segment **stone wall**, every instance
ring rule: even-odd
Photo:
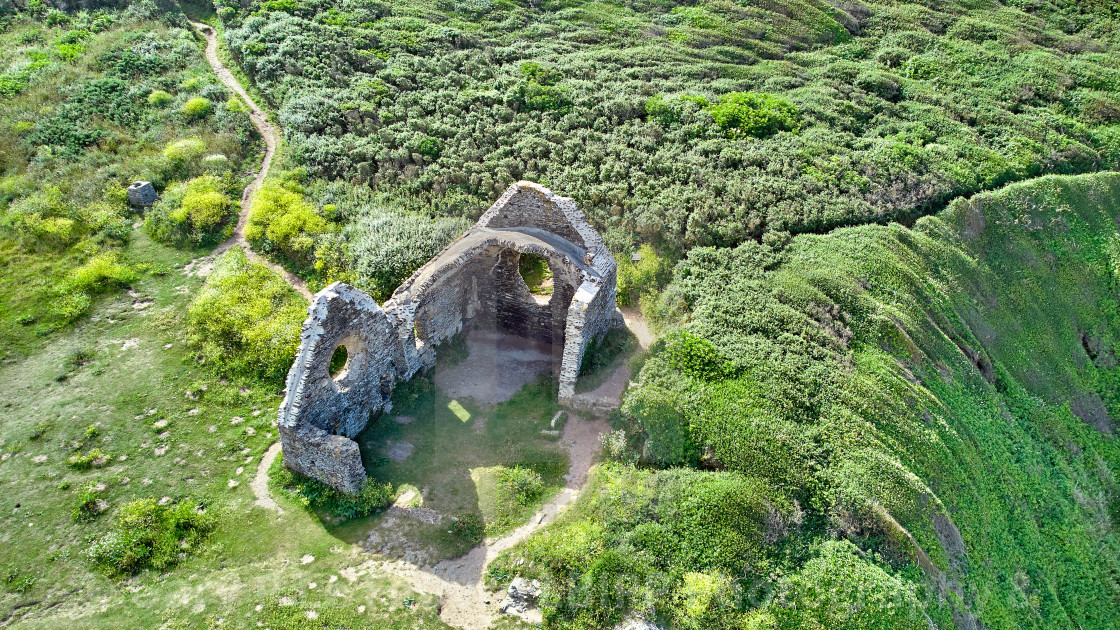
[[[315,295],[303,327],[300,350],[288,376],[287,390],[278,419],[286,466],[347,492],[357,492],[366,477],[357,445],[353,440],[374,414],[390,410],[392,386],[434,366],[437,346],[475,322],[554,345],[561,403],[570,403],[585,347],[623,321],[615,306],[616,262],[573,202],[531,182],[519,182],[506,191],[473,227],[405,281],[380,308],[365,292],[341,283],[332,284]],[[518,270],[521,254],[544,255],[553,274],[554,293],[542,304],[531,295]],[[329,372],[331,357],[340,344],[348,349],[348,364],[334,378]]]

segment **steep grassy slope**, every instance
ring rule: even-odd
[[[662,317],[682,324],[655,348],[625,402],[624,435],[615,436],[613,451],[621,460],[641,460],[655,469],[633,469],[621,463],[603,467],[593,491],[565,523],[495,565],[496,576],[510,570],[510,561],[527,554],[551,588],[548,618],[587,627],[634,609],[659,614],[684,627],[732,626],[743,623],[789,627],[855,627],[905,616],[888,627],[926,627],[926,614],[941,627],[1113,627],[1120,600],[1120,450],[1116,442],[1120,405],[1116,353],[1120,335],[1120,174],[1047,178],[963,200],[913,226],[867,226],[796,238],[782,250],[750,242],[733,249],[696,248],[675,268],[674,281],[660,302]],[[660,490],[681,472],[655,470],[666,465],[700,469],[683,499]],[[838,536],[880,555],[864,556],[816,542]],[[693,541],[696,519],[729,523]],[[849,571],[833,590],[828,566]],[[703,487],[735,482],[736,491],[714,492]],[[862,617],[845,610],[863,601]]]

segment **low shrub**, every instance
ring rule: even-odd
[[[121,261],[118,253],[112,251],[99,254],[91,258],[85,263],[70,272],[65,283],[66,289],[70,292],[97,293],[103,292],[113,289],[127,286],[138,278],[139,274],[131,267]]]
[[[540,474],[534,470],[518,466],[510,468],[503,468],[498,474],[498,492],[514,499],[518,505],[526,506],[539,497],[544,488],[543,480]]]
[[[154,90],[148,95],[147,100],[148,104],[155,107],[162,107],[170,103],[173,99],[172,95],[165,91],[161,90]]]
[[[362,517],[383,509],[392,503],[394,497],[392,485],[367,478],[357,494],[348,494],[283,466],[281,454],[275,461],[270,471],[270,485],[276,489],[278,493],[316,512],[324,512],[336,517],[347,520]]]
[[[188,137],[168,143],[163,150],[162,155],[169,161],[169,165],[174,173],[183,176],[197,171],[202,158],[206,151],[206,144],[200,139],[196,137]]]
[[[747,137],[765,138],[781,131],[796,131],[799,127],[798,111],[790,102],[772,94],[749,92],[733,92],[723,96],[718,104],[711,106],[709,110],[714,121],[731,139]]]
[[[316,237],[335,229],[323,217],[316,213],[314,208],[301,193],[289,189],[278,183],[271,182],[261,187],[255,196],[245,234],[254,247],[264,252],[276,252],[298,266],[306,268],[313,267],[315,258]]]
[[[654,294],[672,279],[672,262],[661,255],[649,244],[643,244],[639,250],[638,260],[626,259],[619,263],[617,271],[617,302],[619,306],[638,306],[640,298],[645,295]]]
[[[110,455],[96,448],[84,453],[77,453],[68,457],[67,464],[72,468],[76,470],[88,470],[92,468],[99,468],[109,463],[112,459]]]
[[[84,555],[101,571],[112,576],[132,575],[143,569],[163,570],[171,566],[200,545],[216,525],[216,519],[198,503],[187,501],[161,506],[154,498],[133,501],[122,507],[111,530],[105,534],[92,540]]]
[[[210,100],[203,97],[196,97],[188,100],[181,106],[180,111],[187,118],[193,120],[201,119],[209,116],[213,108]]]
[[[57,295],[52,304],[52,310],[66,322],[70,322],[84,314],[92,303],[93,295],[128,286],[139,277],[138,272],[130,266],[122,262],[118,253],[114,251],[107,251],[94,256],[82,265],[72,270],[56,289]]]
[[[72,510],[72,516],[75,521],[87,521],[92,520],[101,515],[106,509],[108,504],[104,499],[101,492],[95,484],[89,484],[78,496],[74,507]]]
[[[227,193],[229,186],[215,175],[205,175],[171,187],[149,212],[145,224],[145,229],[157,241],[180,246],[213,244],[228,238],[233,229],[234,205]]]
[[[188,317],[191,330],[189,340],[199,351],[201,359],[222,373],[263,378],[281,382],[288,371],[298,346],[301,325],[306,315],[306,303],[283,279],[262,265],[250,262],[241,248],[233,248],[219,259],[215,269],[207,279],[188,309]]]

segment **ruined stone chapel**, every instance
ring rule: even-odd
[[[538,184],[522,181],[511,186],[467,232],[413,274],[381,306],[359,289],[337,281],[315,294],[302,329],[300,347],[287,379],[286,393],[277,420],[286,466],[346,492],[358,492],[367,475],[354,437],[364,429],[373,415],[390,410],[393,386],[433,367],[439,345],[477,322],[485,322],[506,333],[551,344],[560,403],[570,404],[583,357],[588,345],[624,322],[616,307],[616,261],[571,198],[560,197]],[[532,295],[519,271],[519,258],[527,253],[544,257],[553,275],[553,293],[547,300]],[[329,365],[340,346],[346,349],[347,364],[332,377]]]

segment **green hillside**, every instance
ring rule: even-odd
[[[230,52],[278,110],[295,156],[313,175],[369,183],[387,205],[441,215],[475,215],[515,180],[533,179],[578,200],[618,250],[646,241],[679,253],[695,245],[733,246],[770,230],[804,232],[884,220],[910,220],[955,197],[1045,173],[1073,173],[1120,167],[1120,38],[1107,2],[824,2],[820,0],[768,0],[760,2],[647,0],[628,2],[473,0],[220,2],[218,13],[228,25]],[[771,94],[770,100],[736,97],[740,92]]]
[[[575,513],[490,568],[497,578],[524,556],[553,589],[546,616],[560,627],[598,627],[650,607],[679,627],[925,628],[927,615],[940,627],[1113,627],[1120,599],[1120,452],[1114,439],[1120,410],[1120,366],[1115,359],[1120,330],[1120,174],[1048,177],[963,200],[908,227],[867,226],[796,238],[782,248],[750,242],[733,249],[694,248],[678,265],[657,310],[673,332],[657,344],[627,396],[613,450],[617,463],[604,466]],[[855,542],[863,552],[824,542],[837,536]]]

